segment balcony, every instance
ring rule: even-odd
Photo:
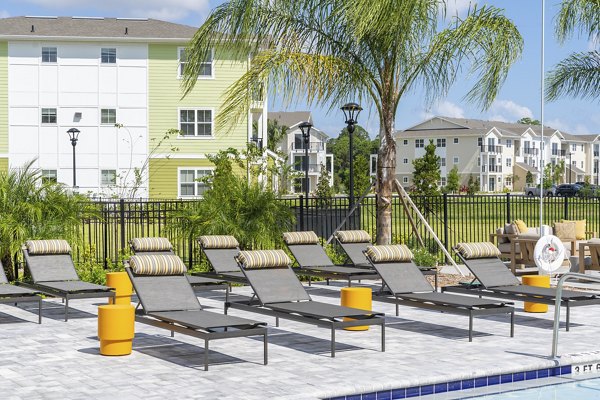
[[[594,151],[593,154],[594,157],[599,157],[600,153],[599,155],[600,152],[598,151]]]
[[[316,173],[320,172],[320,168],[321,164],[309,164],[309,173]],[[294,164],[294,170],[297,171],[301,172],[305,172],[305,168],[303,163],[296,163],[298,164]]]
[[[480,151],[483,153],[490,153],[497,154],[502,153],[503,149],[504,146],[498,145],[493,146],[487,145],[481,145],[480,147]]]
[[[565,157],[566,153],[566,150],[564,150],[552,149],[551,154],[552,156]]]
[[[523,150],[523,154],[526,155],[532,155],[537,156],[539,153],[539,149],[535,148],[524,148]]]
[[[253,137],[250,139],[250,143],[253,143],[258,149],[262,150],[263,148],[263,138]]]
[[[503,169],[503,166],[499,165],[482,165],[481,167],[481,171],[485,173],[485,172],[498,173],[502,173]]]
[[[309,152],[315,152],[324,151],[324,143],[322,142],[310,142],[309,145]],[[292,151],[304,151],[305,149],[303,141],[299,143],[293,142],[291,148]]]

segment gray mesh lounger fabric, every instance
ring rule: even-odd
[[[491,290],[501,292],[519,294],[537,296],[541,296],[553,298],[556,296],[556,289],[552,288],[535,287],[533,286],[520,285],[518,286],[503,286],[490,288]],[[600,298],[596,294],[569,290],[563,290],[562,295],[562,299],[575,300],[579,299]]]
[[[441,293],[435,292],[429,293],[411,293],[409,294],[405,293],[397,294],[397,296],[403,299],[425,302],[430,302],[435,304],[451,306],[452,307],[465,307],[469,308],[474,307],[480,307],[497,306],[502,303],[496,302],[492,302],[488,300],[484,300],[474,297]]]
[[[168,322],[172,322],[194,329],[198,329],[211,330],[219,328],[238,327],[242,328],[252,326],[264,325],[258,322],[242,318],[231,316],[200,310],[195,310],[191,311],[170,311],[150,313],[147,315]]]
[[[473,273],[477,279],[484,287],[489,288],[497,286],[514,286],[521,285],[520,281],[515,277],[512,273],[499,258],[494,257],[492,258],[484,258],[464,260],[465,264]]]
[[[383,315],[383,313],[379,313],[367,310],[345,307],[332,304],[314,301],[304,301],[300,302],[272,303],[265,305],[272,309],[289,313],[294,313],[305,316],[315,318],[325,318],[332,319],[346,317],[358,317],[368,315]]]
[[[104,286],[82,281],[76,280],[78,281],[62,281],[38,282],[35,284],[41,287],[52,289],[64,292],[74,293],[91,292],[96,291],[101,292],[105,292],[111,290],[111,288]]]
[[[298,264],[301,268],[322,267],[333,266],[335,265],[327,255],[324,250],[323,247],[318,244],[298,244],[296,245],[288,245],[289,250],[291,251]]]
[[[413,262],[407,262],[403,263],[397,262],[393,263],[374,263],[373,266],[382,278],[382,279],[393,294],[421,292],[432,292],[435,290],[418,268]]]
[[[352,267],[338,266],[333,265],[331,266],[316,267],[312,267],[300,268],[306,270],[327,272],[337,274],[358,275],[362,274],[369,275],[373,275],[374,271],[361,268]]]
[[[342,243],[338,241],[338,242],[352,263],[356,267],[371,268],[371,266],[363,252],[364,252],[371,243],[369,242]]]
[[[13,285],[6,283],[2,283],[0,286],[0,297],[28,296],[32,296],[40,292],[26,288]]]
[[[215,272],[226,275],[232,272],[238,273],[239,272],[241,276],[244,276],[236,262],[235,258],[238,254],[240,250],[238,248],[218,249],[202,249]]]

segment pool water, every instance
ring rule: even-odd
[[[512,391],[503,393],[472,397],[469,399],[502,400],[509,399],[532,400],[600,400],[600,378],[594,378],[594,379],[575,381],[568,383],[552,385],[528,389]]]

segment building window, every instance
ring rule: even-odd
[[[57,48],[55,47],[42,47],[42,63],[56,63],[57,61]]]
[[[512,158],[508,157],[510,158],[506,158],[506,166],[508,167],[512,167]]]
[[[116,122],[116,109],[101,109],[101,124],[113,124],[113,126]]]
[[[212,175],[212,169],[181,169],[179,172],[179,188],[181,197],[200,196],[204,194],[209,187],[208,181],[206,183],[206,178]]]
[[[460,138],[456,137],[454,138],[453,139],[453,143],[455,144],[459,144],[459,139]]]
[[[424,139],[416,139],[415,142],[415,148],[424,148]]]
[[[108,186],[115,185],[116,183],[116,170],[101,170],[101,186]]]
[[[213,77],[213,51],[210,51],[208,55],[200,64],[198,74],[199,77]],[[178,76],[181,77],[184,75],[185,69],[188,63],[185,48],[178,48]]]
[[[440,148],[445,148],[446,146],[446,139],[444,138],[439,139],[438,137],[437,142],[437,147]]]
[[[584,150],[584,146],[582,143],[581,148],[582,153]]]
[[[439,166],[441,167],[445,167],[446,165],[446,159],[445,157],[441,157],[439,162]]]
[[[459,158],[458,156],[454,156],[453,159],[453,164],[458,164],[459,162]]]
[[[297,171],[305,171],[304,160],[304,155],[294,155],[293,164],[294,162],[294,170]]]
[[[376,154],[371,154],[370,157],[370,174],[373,175],[377,173],[377,165],[378,155]]]
[[[41,113],[41,120],[42,124],[56,124],[57,122],[57,112],[56,108],[42,108]]]
[[[41,172],[41,180],[43,184],[50,183],[56,183],[57,181],[57,170],[44,170],[44,168]]]
[[[483,138],[479,137],[478,139],[477,137],[477,143],[478,147],[481,147],[483,144]]]
[[[509,187],[510,186],[512,185],[512,181],[510,177],[506,177],[508,178],[505,178],[505,186]]]
[[[439,186],[443,187],[446,186],[447,182],[447,178],[445,177],[441,177],[440,179]]]
[[[481,159],[479,156],[477,159],[477,166],[480,167],[481,165]]]
[[[403,164],[408,164],[408,158],[404,158],[403,160]]]
[[[584,167],[584,163],[582,160],[580,163],[581,168],[583,169]]]
[[[408,177],[404,176],[406,177],[403,177],[403,183],[407,184],[409,181]]]
[[[506,142],[506,146],[507,148],[511,148],[512,146],[512,139],[507,139]]]
[[[115,64],[116,62],[116,48],[102,48],[101,51],[101,63],[104,64]]]
[[[576,161],[573,161],[571,162],[573,166],[576,166]]]
[[[572,144],[571,147],[573,152],[575,152],[577,150],[577,146],[576,144]]]
[[[502,178],[500,177],[498,177],[497,180],[498,183],[501,183],[502,182]]]
[[[406,139],[403,140],[403,145],[407,146],[408,144],[408,140]]]
[[[185,136],[208,137],[212,136],[212,111],[203,109],[190,109],[188,110],[180,110],[179,125],[180,135]]]

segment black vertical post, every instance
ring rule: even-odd
[[[300,202],[300,230],[302,231],[306,230],[305,229],[304,212],[303,195],[301,194],[299,198]]]
[[[353,141],[354,123],[348,123],[349,143],[349,202],[349,209],[352,209],[354,202],[354,180],[353,157]],[[354,224],[352,224],[353,230],[354,228]]]
[[[510,193],[506,193],[506,223],[509,224],[511,223],[511,200]]]
[[[188,249],[189,253],[188,258],[188,268],[191,269],[193,268],[193,235],[190,235],[189,241],[189,245]]]
[[[19,267],[17,255],[15,253],[14,259],[13,257],[14,271],[14,281],[18,281],[19,271]],[[1,265],[0,267],[1,269]]]
[[[102,223],[103,229],[103,253],[104,265],[104,269],[107,269],[108,265],[107,263],[108,253],[108,223],[109,213],[107,209],[107,204],[102,203],[102,207],[103,211],[102,213],[104,222]]]
[[[568,214],[569,208],[568,197],[565,196],[564,199],[564,205],[563,218],[567,220],[569,219]]]
[[[444,192],[443,197],[443,209],[444,231],[444,245],[446,249],[446,250],[450,251],[449,245],[448,224],[448,194]]]
[[[121,251],[124,251],[126,247],[125,246],[125,203],[124,199],[120,199],[120,233]]]

